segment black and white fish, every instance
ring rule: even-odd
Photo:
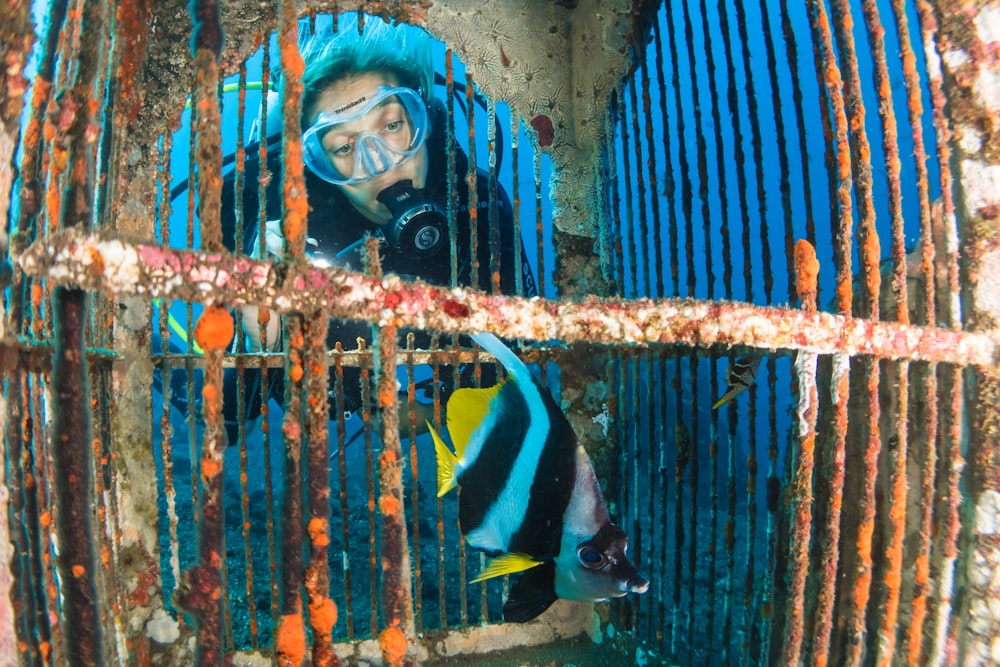
[[[447,403],[447,426],[457,452],[453,453],[432,427],[438,463],[438,497],[460,485],[459,510],[460,527],[470,546],[483,551],[492,558],[473,582],[507,574],[524,572],[512,587],[503,609],[505,621],[527,622],[545,611],[557,598],[582,601],[597,601],[646,591],[649,585],[626,556],[628,535],[612,523],[589,457],[579,444],[572,427],[546,388],[536,380],[524,363],[496,337],[486,332],[472,337],[509,371],[506,379],[490,389],[458,389]]]
[[[728,384],[726,392],[720,397],[712,407],[713,411],[748,389],[753,385],[756,379],[762,357],[758,355],[735,358],[730,364],[727,371],[727,380]]]

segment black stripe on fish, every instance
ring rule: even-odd
[[[577,470],[576,456],[577,440],[571,426],[547,390],[536,381],[536,386],[543,399],[549,418],[550,427],[542,453],[536,467],[526,514],[520,527],[512,537],[508,551],[529,554],[539,559],[556,557],[559,553],[565,515],[573,492]]]
[[[482,525],[484,518],[506,485],[517,457],[521,450],[530,424],[530,411],[523,395],[515,382],[508,378],[497,395],[494,410],[499,415],[507,415],[502,419],[497,419],[482,445],[479,454],[467,469],[462,472],[457,481],[462,488],[459,503],[459,517],[462,533],[466,534]]]

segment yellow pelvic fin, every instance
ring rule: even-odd
[[[535,559],[529,555],[520,553],[505,553],[489,561],[476,577],[468,583],[477,583],[494,577],[521,572],[532,568],[544,563]]]
[[[447,406],[447,419],[448,429],[456,451],[456,455],[460,460],[464,455],[464,451],[472,435],[490,411],[491,405],[498,394],[504,383],[499,383],[493,387],[484,389],[464,388],[455,391],[449,399]]]
[[[437,496],[441,497],[457,486],[454,469],[456,464],[459,459],[453,454],[433,427],[428,420],[426,423],[434,441],[437,463],[437,475],[438,491]]]
[[[745,385],[744,386],[736,387],[729,390],[722,396],[718,400],[712,407],[713,410],[718,408],[725,404],[746,389]]]

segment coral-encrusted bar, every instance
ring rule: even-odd
[[[583,340],[593,343],[676,343],[690,345],[738,345],[829,354],[834,353],[976,365],[996,364],[1000,353],[997,339],[991,335],[868,321],[829,314],[747,304],[686,299],[586,299],[577,303],[485,295],[462,288],[445,289],[392,276],[378,281],[343,269],[314,267],[305,262],[275,264],[227,254],[165,249],[156,245],[130,244],[117,239],[67,230],[58,232],[28,248],[17,260],[24,271],[33,276],[45,275],[50,282],[115,293],[239,306],[252,303],[281,312],[324,310],[335,317],[456,333],[485,329],[506,337],[571,342]]]

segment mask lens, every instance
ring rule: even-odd
[[[328,181],[338,185],[364,182],[404,162],[421,148],[428,132],[426,108],[421,97],[410,88],[382,88],[370,99],[363,98],[351,104],[349,109],[339,109],[332,113],[321,113],[316,122],[303,136],[304,158],[311,171]]]

